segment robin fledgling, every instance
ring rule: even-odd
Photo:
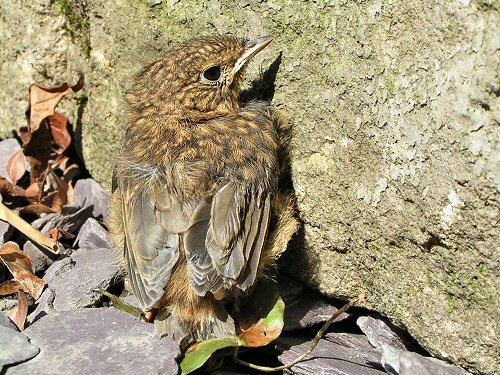
[[[265,37],[250,41],[232,36],[214,36],[191,40],[166,53],[165,57],[150,64],[140,72],[127,96],[126,126],[122,151],[116,162],[110,227],[130,284],[143,311],[156,311],[155,328],[160,335],[168,335],[185,344],[195,340],[235,335],[234,321],[224,307],[248,294],[257,280],[285,249],[288,241],[298,226],[293,214],[291,199],[281,194],[278,188],[281,164],[279,154],[283,146],[273,109],[265,102],[252,102],[242,105],[239,100],[240,87],[244,71],[251,58],[269,44],[273,38]]]

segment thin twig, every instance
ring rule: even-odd
[[[362,305],[366,299],[366,295],[363,291],[358,297],[358,298],[347,303],[334,313],[330,318],[322,327],[315,337],[308,350],[304,353],[288,364],[276,367],[271,367],[261,366],[246,362],[239,359],[237,357],[239,349],[237,346],[235,349],[233,355],[233,359],[236,363],[264,372],[270,372],[279,371],[290,368],[296,364],[301,361],[308,355],[312,352],[335,319],[343,313],[353,306],[357,306]]]
[[[28,237],[35,242],[42,246],[42,247],[55,254],[59,254],[60,250],[59,246],[56,242],[51,239],[47,237],[24,220],[20,217],[16,215],[7,207],[2,203],[0,203],[0,220],[6,221]]]

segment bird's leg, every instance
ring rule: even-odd
[[[154,320],[157,314],[157,309],[153,308],[143,312],[143,318],[145,322],[152,323]]]

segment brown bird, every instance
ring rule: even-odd
[[[127,94],[126,130],[122,149],[115,168],[111,229],[117,247],[120,251],[126,273],[135,296],[144,311],[157,311],[155,325],[158,333],[168,335],[185,344],[192,341],[235,334],[234,322],[224,306],[231,302],[236,302],[249,293],[256,281],[286,248],[288,241],[297,228],[290,197],[281,194],[277,186],[282,166],[279,155],[284,146],[279,136],[281,122],[274,115],[275,111],[265,102],[252,102],[242,105],[239,100],[240,87],[244,71],[251,58],[269,44],[273,38],[265,37],[250,41],[231,36],[217,36],[194,39],[171,50],[161,59],[144,68]]]

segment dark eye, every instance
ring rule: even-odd
[[[204,71],[203,73],[203,77],[206,79],[210,81],[218,81],[221,75],[221,70],[220,66],[212,66]]]

